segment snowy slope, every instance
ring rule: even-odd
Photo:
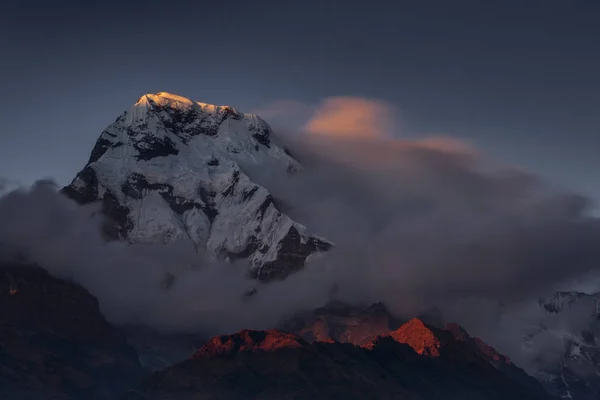
[[[309,255],[328,250],[332,245],[322,239],[305,235],[306,228],[279,211],[267,189],[253,182],[239,165],[251,165],[279,169],[290,174],[303,170],[301,166],[286,149],[276,143],[271,127],[257,116],[242,113],[228,106],[217,106],[195,102],[177,95],[162,92],[142,96],[134,106],[116,119],[99,137],[86,166],[63,191],[81,204],[101,200],[104,211],[113,221],[105,228],[108,238],[147,243],[167,243],[181,241],[217,257],[249,260],[251,273],[260,280],[280,279],[303,267]]]
[[[557,292],[552,296],[539,301],[540,306],[554,318],[559,318],[566,323],[560,324],[561,328],[540,326],[529,332],[528,342],[534,342],[543,340],[547,341],[549,337],[555,337],[564,343],[564,355],[557,364],[544,367],[536,376],[544,385],[549,392],[560,398],[576,400],[594,400],[600,398],[600,293],[592,294],[587,294],[579,292]],[[575,324],[569,323],[570,320],[581,322]]]

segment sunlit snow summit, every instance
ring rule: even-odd
[[[298,173],[303,168],[283,146],[277,144],[270,126],[257,116],[241,113],[228,106],[218,106],[195,102],[182,97],[162,92],[142,96],[132,108],[124,113],[100,135],[87,164],[64,190],[65,194],[83,204],[101,200],[104,213],[111,219],[105,230],[107,237],[137,243],[170,243],[181,240],[199,251],[205,251],[216,257],[249,260],[251,273],[260,280],[280,279],[303,267],[311,255],[326,251],[332,246],[327,240],[305,234],[306,228],[281,212],[266,188],[252,181],[243,166],[275,168],[286,174]]]

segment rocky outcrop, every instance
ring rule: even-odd
[[[295,349],[309,346],[308,343],[295,335],[275,330],[261,331],[243,330],[235,335],[225,335],[217,336],[211,339],[204,345],[192,356],[192,360],[197,359],[204,359],[225,356],[234,356],[240,353],[250,351],[255,352],[259,351],[270,352],[276,351],[280,349]]]
[[[97,300],[79,285],[55,278],[39,267],[28,265],[1,265],[0,270],[0,399],[113,399],[142,376],[142,370],[135,350],[127,344],[125,337],[115,328],[108,323],[99,310]]]

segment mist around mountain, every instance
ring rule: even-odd
[[[600,265],[600,220],[592,215],[588,198],[552,186],[528,172],[490,160],[469,145],[438,138],[418,141],[393,138],[386,132],[388,109],[384,113],[377,103],[356,103],[342,98],[319,109],[301,130],[275,132],[261,119],[226,106],[218,107],[163,93],[145,95],[101,134],[87,164],[62,192],[52,181],[40,181],[32,187],[8,191],[0,199],[0,249],[6,261],[18,258],[39,264],[57,278],[77,282],[98,298],[100,310],[115,325],[140,325],[165,334],[230,334],[245,329],[270,329],[300,313],[320,308],[334,300],[358,308],[382,302],[394,317],[404,321],[437,307],[445,321],[457,322],[532,374],[545,371],[548,379],[582,383],[583,372],[571,367],[567,378],[553,367],[564,365],[566,338],[585,337],[588,348],[596,346],[596,322],[589,311],[559,314],[539,305],[538,298],[549,297],[559,290],[570,292],[582,279],[593,280]],[[576,393],[565,382],[557,394]],[[358,112],[364,114],[360,124],[352,122]]]
[[[257,331],[243,330],[238,333],[210,338],[184,356],[183,361],[164,366],[158,371],[148,370],[144,353],[132,345],[131,330],[111,326],[99,311],[97,300],[80,285],[55,278],[38,266],[25,264],[1,264],[0,269],[0,302],[2,309],[0,323],[0,395],[9,398],[32,399],[177,399],[358,398],[436,399],[442,397],[450,399],[503,399],[507,398],[550,399],[539,383],[479,339],[471,337],[455,323],[440,330],[414,318],[392,331],[383,331],[357,346],[351,342],[342,343],[324,336],[316,341],[307,341],[297,335],[276,330]],[[372,319],[387,314],[381,304],[359,311],[364,326],[369,327]],[[166,336],[157,336],[165,350]]]

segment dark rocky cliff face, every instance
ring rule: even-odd
[[[105,320],[99,309],[97,300],[82,287],[53,277],[39,267],[28,265],[1,265],[0,270],[0,399],[114,399],[121,392],[141,378],[142,371],[135,350],[127,344],[125,337]]]

